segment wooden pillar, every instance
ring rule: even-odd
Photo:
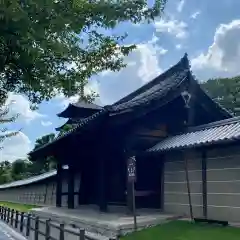
[[[79,184],[78,193],[78,205],[81,205],[82,203],[82,189],[84,185],[83,184],[83,171],[81,171],[77,173],[80,174],[80,178],[79,181],[81,181],[77,184]]]
[[[74,167],[73,165],[69,165],[68,174],[68,208],[73,209],[74,207],[74,191],[75,179],[74,181],[75,175]]]
[[[165,155],[161,154],[163,155],[160,155],[161,160],[160,158],[159,160],[161,161],[160,178],[161,185],[160,188],[160,206],[161,210],[164,210],[164,197],[165,193],[164,188],[164,182],[165,176],[164,178],[165,170]]]
[[[86,167],[85,169],[83,165],[82,166],[80,173],[80,183],[79,190],[78,199],[78,203],[79,205],[83,205],[87,203],[87,194],[86,183],[87,185],[86,180]]]
[[[206,220],[207,218],[207,158],[206,153],[203,149],[202,154],[202,195],[203,211],[203,216]]]
[[[98,187],[98,203],[100,211],[106,212],[107,210],[107,174],[108,176],[107,167],[107,154],[103,154],[103,152],[102,151],[100,157],[99,155],[98,164]]]
[[[62,205],[62,182],[63,172],[62,165],[63,164],[59,163],[57,165],[57,175],[56,179],[57,177],[56,185],[57,183],[56,190],[56,205],[57,207],[61,207]]]

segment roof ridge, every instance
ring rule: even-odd
[[[94,107],[96,109],[102,109],[102,106],[98,105],[94,103],[92,103],[82,100],[75,102],[69,104],[77,107],[80,107],[78,105],[82,104],[87,105],[84,107],[89,106],[90,107],[91,105],[92,109]]]
[[[148,94],[148,97],[144,96],[140,97],[141,98],[135,99],[135,98],[142,95],[141,93],[135,97],[134,97],[128,101],[121,103],[117,105],[113,106],[114,111],[124,110],[126,108],[133,107],[150,101],[154,99],[158,95],[160,90],[158,89]],[[187,77],[188,72],[189,74],[189,69],[185,69],[181,72],[175,73],[173,75],[176,81],[174,82],[178,85],[175,86],[179,86]],[[166,94],[165,92],[165,96],[172,88],[172,85],[171,88],[168,88]],[[151,89],[150,87],[146,92]],[[153,85],[152,87],[154,87]],[[182,81],[179,81],[180,80]]]
[[[176,70],[179,69],[183,70],[187,68],[188,69],[190,69],[190,66],[187,53],[185,53],[183,57],[174,65],[170,68],[156,77],[152,80],[129,94],[121,99],[114,103],[113,106],[118,104],[122,104],[122,103],[130,100],[135,97],[145,89],[146,90],[150,88],[158,82],[160,82],[164,80],[171,72]]]
[[[209,123],[197,126],[192,127],[190,128],[189,129],[188,133],[202,130],[211,128],[218,127],[225,125],[228,125],[240,122],[240,116],[235,116],[237,117],[234,117],[222,120]]]
[[[78,128],[83,127],[83,126],[88,124],[93,120],[104,114],[109,112],[110,110],[110,106],[106,105],[108,106],[105,106],[99,111],[93,114],[86,118],[82,121],[80,123],[76,124],[76,126],[61,135],[59,135],[54,139],[50,142],[41,146],[35,150],[33,150],[28,154],[31,155],[33,153],[38,151],[55,142],[59,140],[64,138],[69,135],[73,132],[75,132]]]
[[[33,176],[31,176],[27,178],[6,183],[0,185],[0,189],[3,189],[12,187],[16,187],[24,185],[26,185],[46,179],[51,177],[55,175],[56,175],[57,172],[56,169],[53,169],[53,170]]]

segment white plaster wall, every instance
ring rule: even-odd
[[[234,222],[240,222],[240,151],[239,147],[225,147],[225,148],[208,151],[207,172],[207,187],[208,217],[212,219],[224,220]]]
[[[50,181],[50,182],[46,184],[41,183],[37,184],[32,184],[20,187],[4,189],[0,190],[0,201],[18,202],[21,203],[37,205],[55,205],[56,195],[56,184],[54,181]]]
[[[206,152],[207,158],[207,217],[210,219],[219,220],[223,220],[231,222],[240,222],[240,147],[226,147],[218,148]],[[164,211],[180,215],[189,215],[189,202],[188,198],[186,178],[184,162],[181,155],[173,155],[169,154],[165,163],[164,186]],[[202,170],[200,153],[195,151],[195,154],[187,155],[189,162],[188,166],[191,197],[194,217],[203,217],[202,194]]]
[[[5,201],[36,205],[43,206],[47,205],[48,206],[55,206],[56,204],[56,178],[54,177],[47,181],[43,181],[19,187],[10,188],[4,189],[0,189],[0,201]],[[75,177],[74,184],[74,191],[77,192],[79,191],[80,183],[80,175],[76,175]],[[66,193],[68,192],[68,187],[67,178],[63,179],[62,187],[62,191]],[[62,206],[67,207],[68,203],[67,199],[67,195],[63,195],[62,198]],[[79,206],[78,205],[78,195],[75,195],[74,200],[75,198],[75,207]]]
[[[169,154],[165,163],[164,180],[164,210],[170,213],[174,213],[178,215],[189,215],[189,201],[188,197],[187,184],[185,170],[184,158],[188,158],[188,164],[189,180],[191,192],[191,198],[193,210],[194,217],[202,217],[203,210],[202,209],[202,180],[201,161],[199,157],[196,153],[189,153],[183,156],[179,154]]]

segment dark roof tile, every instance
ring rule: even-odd
[[[148,152],[159,152],[172,150],[179,149],[204,146],[208,145],[217,144],[224,142],[230,142],[235,141],[240,139],[240,118],[237,117],[211,123],[193,128],[191,128],[188,132],[174,136],[171,136],[163,140],[147,151]]]

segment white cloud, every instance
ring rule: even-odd
[[[206,53],[202,53],[191,61],[191,64],[194,70],[205,70],[203,71],[210,70],[217,71],[219,75],[219,73],[226,73],[230,75],[235,75],[240,74],[239,61],[240,63],[240,19],[238,20],[234,20],[228,24],[222,24],[217,28],[214,36],[213,43],[208,49]]]
[[[163,48],[163,47],[160,46],[158,49],[159,52],[157,52],[161,55],[165,55],[168,51],[168,50]]]
[[[195,19],[202,13],[199,11],[197,11],[193,13],[190,17],[190,18]]]
[[[94,79],[90,82],[89,86],[99,93],[100,97],[100,101],[102,105],[110,104],[120,99],[141,86],[145,83],[151,80],[160,74],[162,70],[159,65],[159,56],[165,54],[166,54],[167,50],[157,44],[158,39],[154,34],[151,39],[147,42],[142,43],[137,45],[137,49],[130,53],[125,59],[127,66],[118,72],[109,72],[101,74]]]
[[[137,49],[130,53],[125,59],[127,66],[118,72],[105,71],[100,74],[89,81],[85,88],[86,93],[93,91],[99,94],[100,98],[95,100],[96,104],[103,105],[110,104],[118,100],[124,96],[135,90],[145,83],[151,80],[160,74],[162,70],[159,66],[159,62],[158,57],[167,53],[169,51],[162,47],[157,44],[158,39],[154,34],[151,39],[147,42],[142,43],[137,45]],[[67,99],[62,96],[59,96],[59,99],[61,99],[65,106],[70,102],[78,100],[78,96],[75,96],[70,99]]]
[[[177,5],[177,10],[178,12],[182,12],[185,2],[185,0],[180,0],[178,4]]]
[[[44,115],[39,113],[39,112],[31,110],[29,101],[28,100],[28,99],[21,95],[17,94],[10,93],[8,98],[6,104],[9,105],[9,115],[14,115],[19,114],[19,116],[18,120],[28,123],[33,120],[37,118],[41,118],[46,116]]]
[[[61,95],[59,95],[58,98],[59,99],[61,100],[60,105],[61,103],[61,106],[65,108],[66,106],[67,108],[68,104],[77,102],[79,99],[79,95],[75,95],[70,97],[71,98],[66,98],[65,96]]]
[[[179,50],[182,49],[182,45],[180,44],[178,44],[174,47],[177,47],[175,48]]]
[[[158,51],[158,54],[161,55],[165,55],[168,51],[167,49],[163,48],[164,47],[158,45],[157,43],[159,39],[155,34],[153,34],[152,39],[147,42],[148,47],[149,46],[153,46],[152,47],[154,46],[155,51]],[[138,47],[140,46],[140,48],[142,44],[139,44]]]
[[[45,127],[47,127],[53,124],[52,123],[51,121],[41,121],[41,125]]]
[[[103,71],[98,75],[104,76],[109,74],[110,73],[112,72],[109,70],[105,70]]]
[[[146,43],[148,44],[139,44],[137,49],[135,53],[136,55],[139,54],[140,56],[140,65],[136,66],[136,68],[138,68],[137,74],[143,83],[147,82],[151,80],[155,77],[162,72],[162,70],[159,66],[158,58],[158,54],[161,55],[166,54],[167,50],[152,44]]]
[[[181,39],[186,38],[188,34],[187,33],[187,29],[188,25],[185,22],[176,20],[174,19],[167,20],[163,19],[159,19],[161,20],[155,21],[154,25],[156,29],[156,32],[169,33],[167,34],[173,35],[177,38]]]
[[[24,133],[20,132],[15,136],[10,138],[8,138],[0,145],[4,147],[0,151],[0,162],[6,160],[12,162],[16,160],[17,159],[23,159],[27,157],[27,155],[31,149],[31,142],[27,136]]]
[[[56,99],[60,100],[60,104],[63,109],[67,107],[70,103],[76,103],[79,99],[80,96],[78,94],[70,97],[71,98],[68,98],[61,94],[56,97]],[[91,92],[99,93],[98,84],[100,84],[96,81],[94,81],[90,80],[86,86],[85,85],[84,92],[87,94],[91,94]],[[111,71],[104,71],[104,73],[102,73],[98,74],[102,77],[109,76],[107,75],[111,74]],[[103,105],[102,104],[99,100],[100,99],[96,99],[95,103],[99,105]]]

